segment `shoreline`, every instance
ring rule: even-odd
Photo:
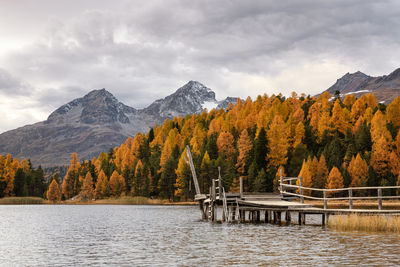
[[[161,199],[153,199],[142,197],[131,197],[111,198],[95,200],[88,201],[74,200],[66,200],[54,202],[49,201],[39,197],[8,197],[4,198],[0,198],[0,205],[154,205],[177,206],[193,206],[199,203],[192,201],[186,201],[170,202],[169,200]]]

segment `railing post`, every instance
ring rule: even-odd
[[[216,183],[215,185],[216,180],[214,179],[212,179],[212,191],[213,201],[216,201]]]
[[[327,201],[326,192],[324,189],[323,194],[324,208],[325,209],[327,209]]]
[[[240,198],[243,198],[243,177],[241,177],[239,178],[240,182]]]
[[[301,175],[299,178],[299,184],[301,188],[300,187],[300,192],[301,198],[300,196],[301,200],[301,203],[304,203],[304,199],[303,190],[302,185],[303,187],[302,179]]]
[[[280,174],[280,193],[282,196],[283,189],[283,185],[282,187],[283,181],[283,170],[281,167]]]
[[[220,200],[222,196],[222,180],[220,172],[221,169],[219,165],[218,167],[218,173],[219,171],[218,181],[218,189]]]
[[[382,189],[380,188],[378,188],[378,209],[381,210],[382,210]]]
[[[348,191],[349,199],[349,209],[353,209],[353,203],[352,194],[352,190],[350,187]]]

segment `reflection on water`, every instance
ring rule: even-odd
[[[400,265],[400,239],[399,235],[379,234],[349,233],[336,232],[316,226],[280,226],[268,224],[215,224],[199,221],[200,213],[197,207],[191,206],[115,206],[111,205],[81,206],[44,205],[40,206],[0,206],[0,266],[75,266],[79,265],[130,266],[210,266],[249,265],[254,266],[277,265],[358,265],[362,264],[379,265]]]

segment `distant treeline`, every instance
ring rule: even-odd
[[[78,162],[78,155],[73,154],[69,168],[61,186],[60,194],[67,199],[80,193],[83,198],[104,198],[110,196],[128,195],[165,198],[173,200],[189,199],[195,195],[189,166],[184,159],[186,145],[190,146],[199,180],[201,192],[208,192],[212,179],[218,177],[218,166],[220,166],[225,190],[238,191],[239,177],[243,177],[246,190],[262,192],[276,190],[280,172],[287,176],[302,176],[304,186],[322,188],[335,188],[352,186],[394,185],[399,183],[400,165],[400,97],[387,106],[379,103],[373,94],[367,94],[357,99],[351,94],[342,99],[338,95],[332,96],[328,93],[313,97],[292,93],[291,97],[259,95],[256,100],[248,99],[229,106],[226,110],[213,110],[165,121],[162,125],[153,127],[147,134],[138,133],[135,137],[127,139],[125,143],[88,161]],[[2,189],[4,195],[16,194],[7,185],[8,190]],[[14,178],[2,179],[8,185]],[[53,188],[60,183],[56,177]]]

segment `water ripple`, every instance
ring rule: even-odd
[[[284,266],[323,265],[384,265],[389,266],[400,265],[400,239],[398,235],[380,234],[348,233],[335,232],[318,226],[280,226],[268,224],[213,224],[200,221],[198,207],[164,206],[114,206],[110,205],[82,206],[59,206],[22,206],[0,206],[0,266],[190,266],[255,266],[278,265]],[[319,218],[310,216],[306,221],[317,223]]]

